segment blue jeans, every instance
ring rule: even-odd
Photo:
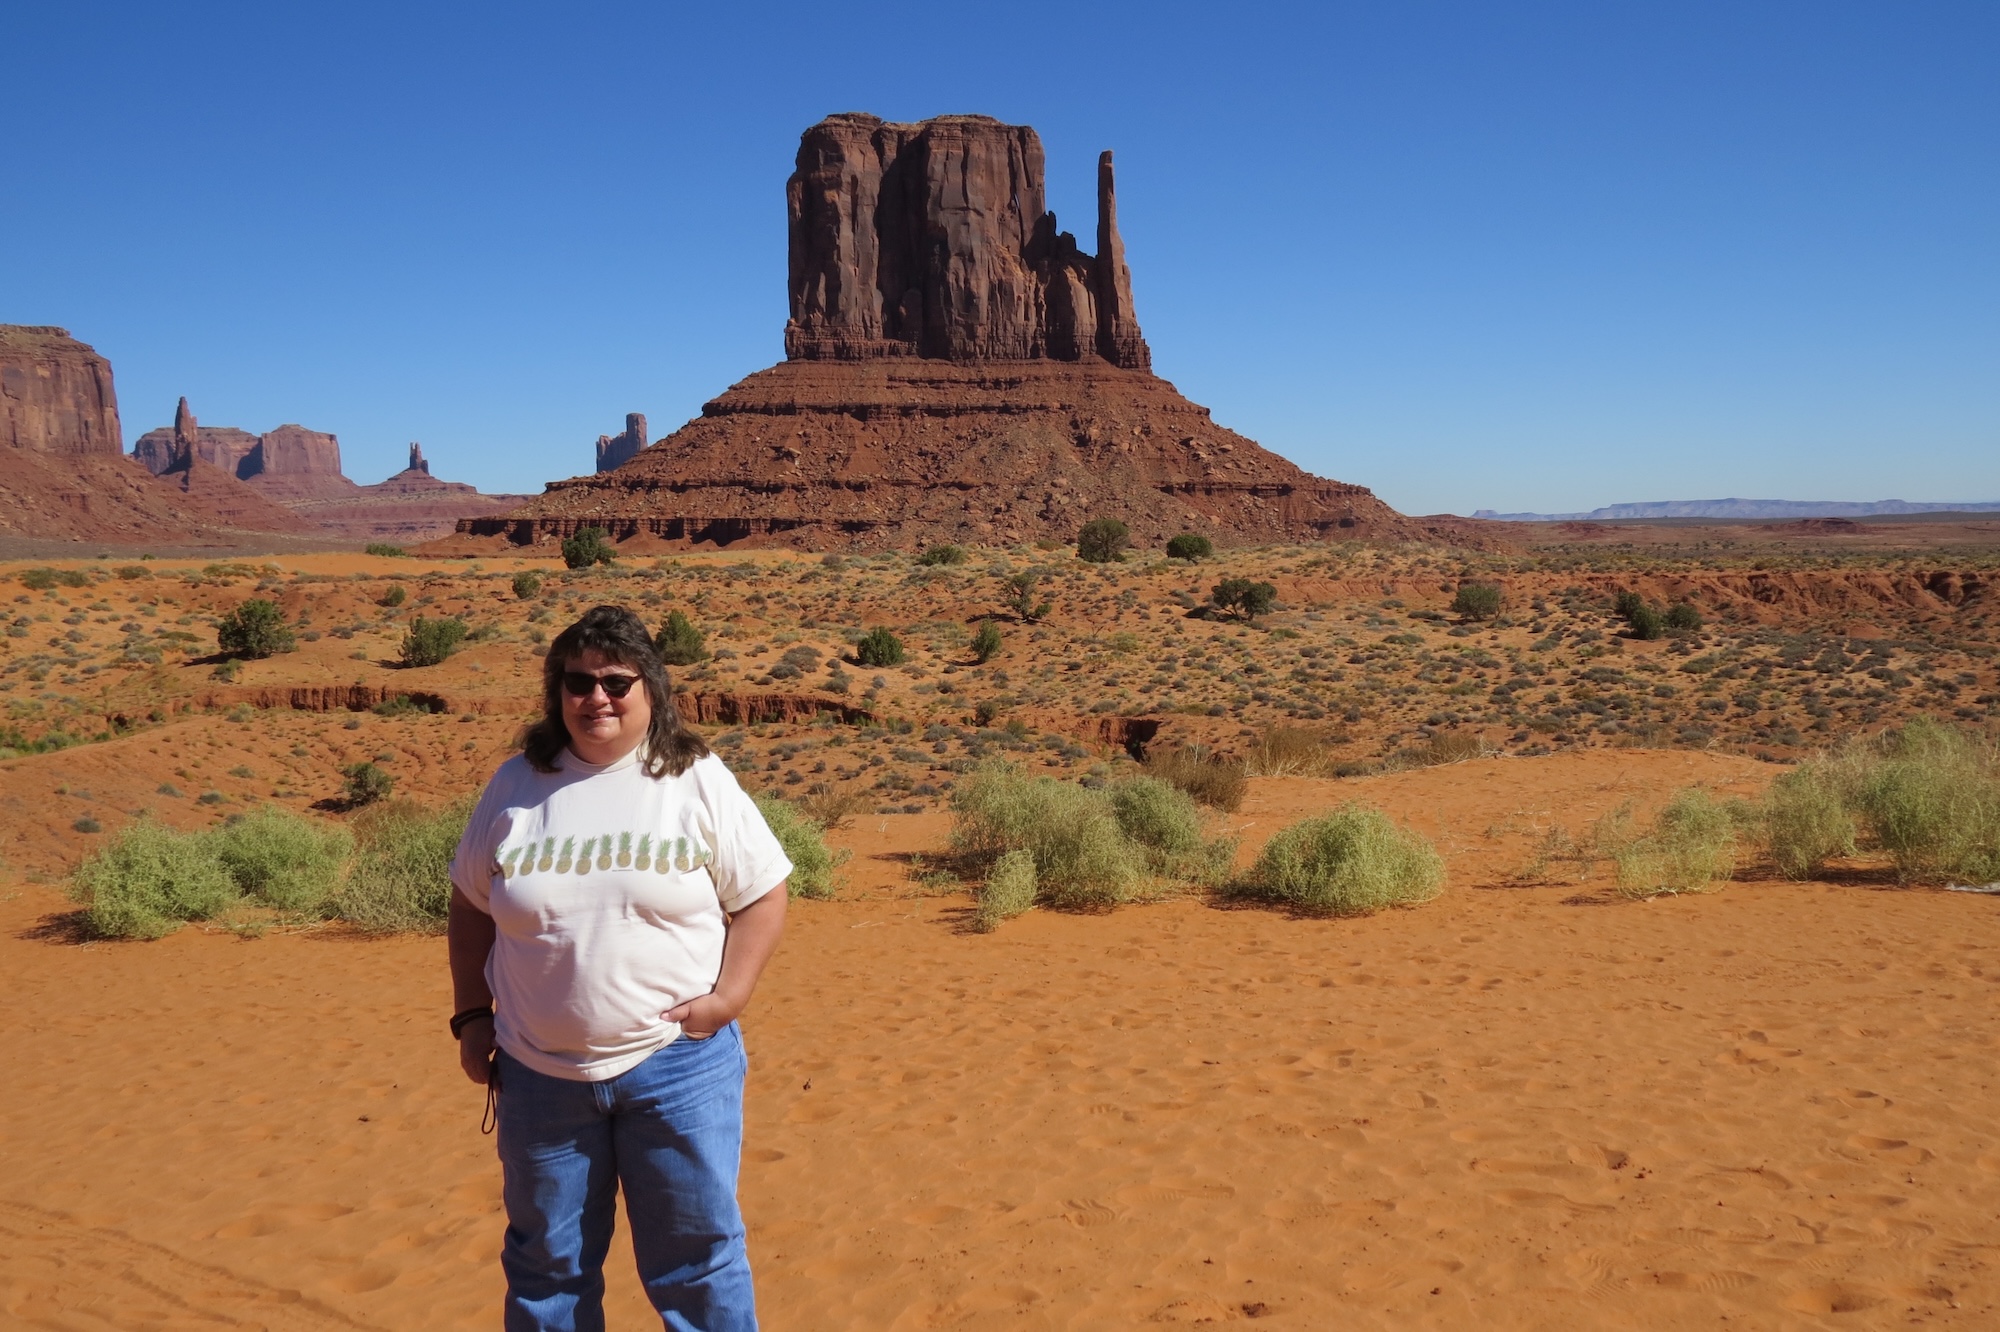
[[[504,1319],[506,1332],[603,1332],[603,1263],[614,1231],[616,1194],[622,1184],[640,1279],[665,1328],[680,1332],[755,1332],[754,1292],[736,1189],[741,1147],[743,1094],[747,1063],[739,1028],[733,1023],[705,1041],[675,1040],[617,1078],[594,1083],[549,1077],[500,1052],[497,1136],[507,1220],[502,1259],[508,1286]]]

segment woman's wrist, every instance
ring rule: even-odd
[[[491,1021],[494,1013],[493,1006],[489,1003],[464,1009],[452,1016],[449,1022],[450,1030],[454,1039],[462,1039],[466,1029],[481,1021]]]

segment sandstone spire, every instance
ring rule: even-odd
[[[1150,368],[1150,352],[1139,331],[1133,304],[1130,274],[1117,224],[1113,160],[1112,151],[1106,150],[1100,154],[1098,174],[1098,221],[1095,292],[1097,303],[1096,329],[1099,354],[1112,363],[1130,368]]]

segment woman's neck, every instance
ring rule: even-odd
[[[581,742],[572,734],[568,747],[575,756],[585,763],[595,767],[605,767],[616,763],[630,755],[644,743],[645,738],[643,734],[633,739],[610,742]]]

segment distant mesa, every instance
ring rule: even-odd
[[[641,413],[627,413],[625,430],[617,436],[599,435],[596,447],[596,472],[601,474],[613,471],[637,455],[647,444],[647,418]]]
[[[233,427],[201,427],[184,396],[179,402],[173,425],[148,431],[135,442],[134,456],[157,475],[182,467],[190,455],[245,482],[255,482],[269,495],[296,499],[348,492],[357,488],[342,473],[337,436],[290,423],[261,436]]]
[[[1473,516],[1480,520],[1524,522],[1629,521],[1676,519],[1786,520],[1793,519],[1855,518],[1947,512],[2000,512],[2000,502],[1910,502],[1896,499],[1866,502],[1804,501],[1727,498],[1712,500],[1670,501],[1614,504],[1587,512],[1558,514],[1532,513],[1503,513],[1488,509],[1477,510]]]
[[[1096,253],[1086,253],[1045,207],[1043,146],[1033,129],[966,114],[903,125],[853,113],[832,116],[805,131],[787,188],[789,318],[783,331],[787,359],[734,385],[679,430],[646,448],[643,429],[600,441],[597,475],[557,482],[513,512],[460,521],[457,549],[485,549],[478,537],[528,545],[598,525],[620,541],[868,547],[955,540],[1003,543],[1073,535],[1085,519],[1114,515],[1149,545],[1188,530],[1226,541],[1466,538],[1474,526],[1455,519],[1413,520],[1396,513],[1364,487],[1317,478],[1229,430],[1151,371],[1119,228],[1112,154],[1098,159]]]
[[[185,397],[180,399],[173,425],[148,431],[137,440],[133,456],[156,474],[165,475],[184,467],[189,457],[227,473],[326,532],[348,540],[398,540],[419,542],[450,533],[463,515],[486,512],[521,497],[482,495],[472,485],[435,479],[418,443],[410,443],[408,467],[376,485],[359,486],[343,474],[339,443],[335,435],[288,423],[259,436],[235,427],[200,426]]]

